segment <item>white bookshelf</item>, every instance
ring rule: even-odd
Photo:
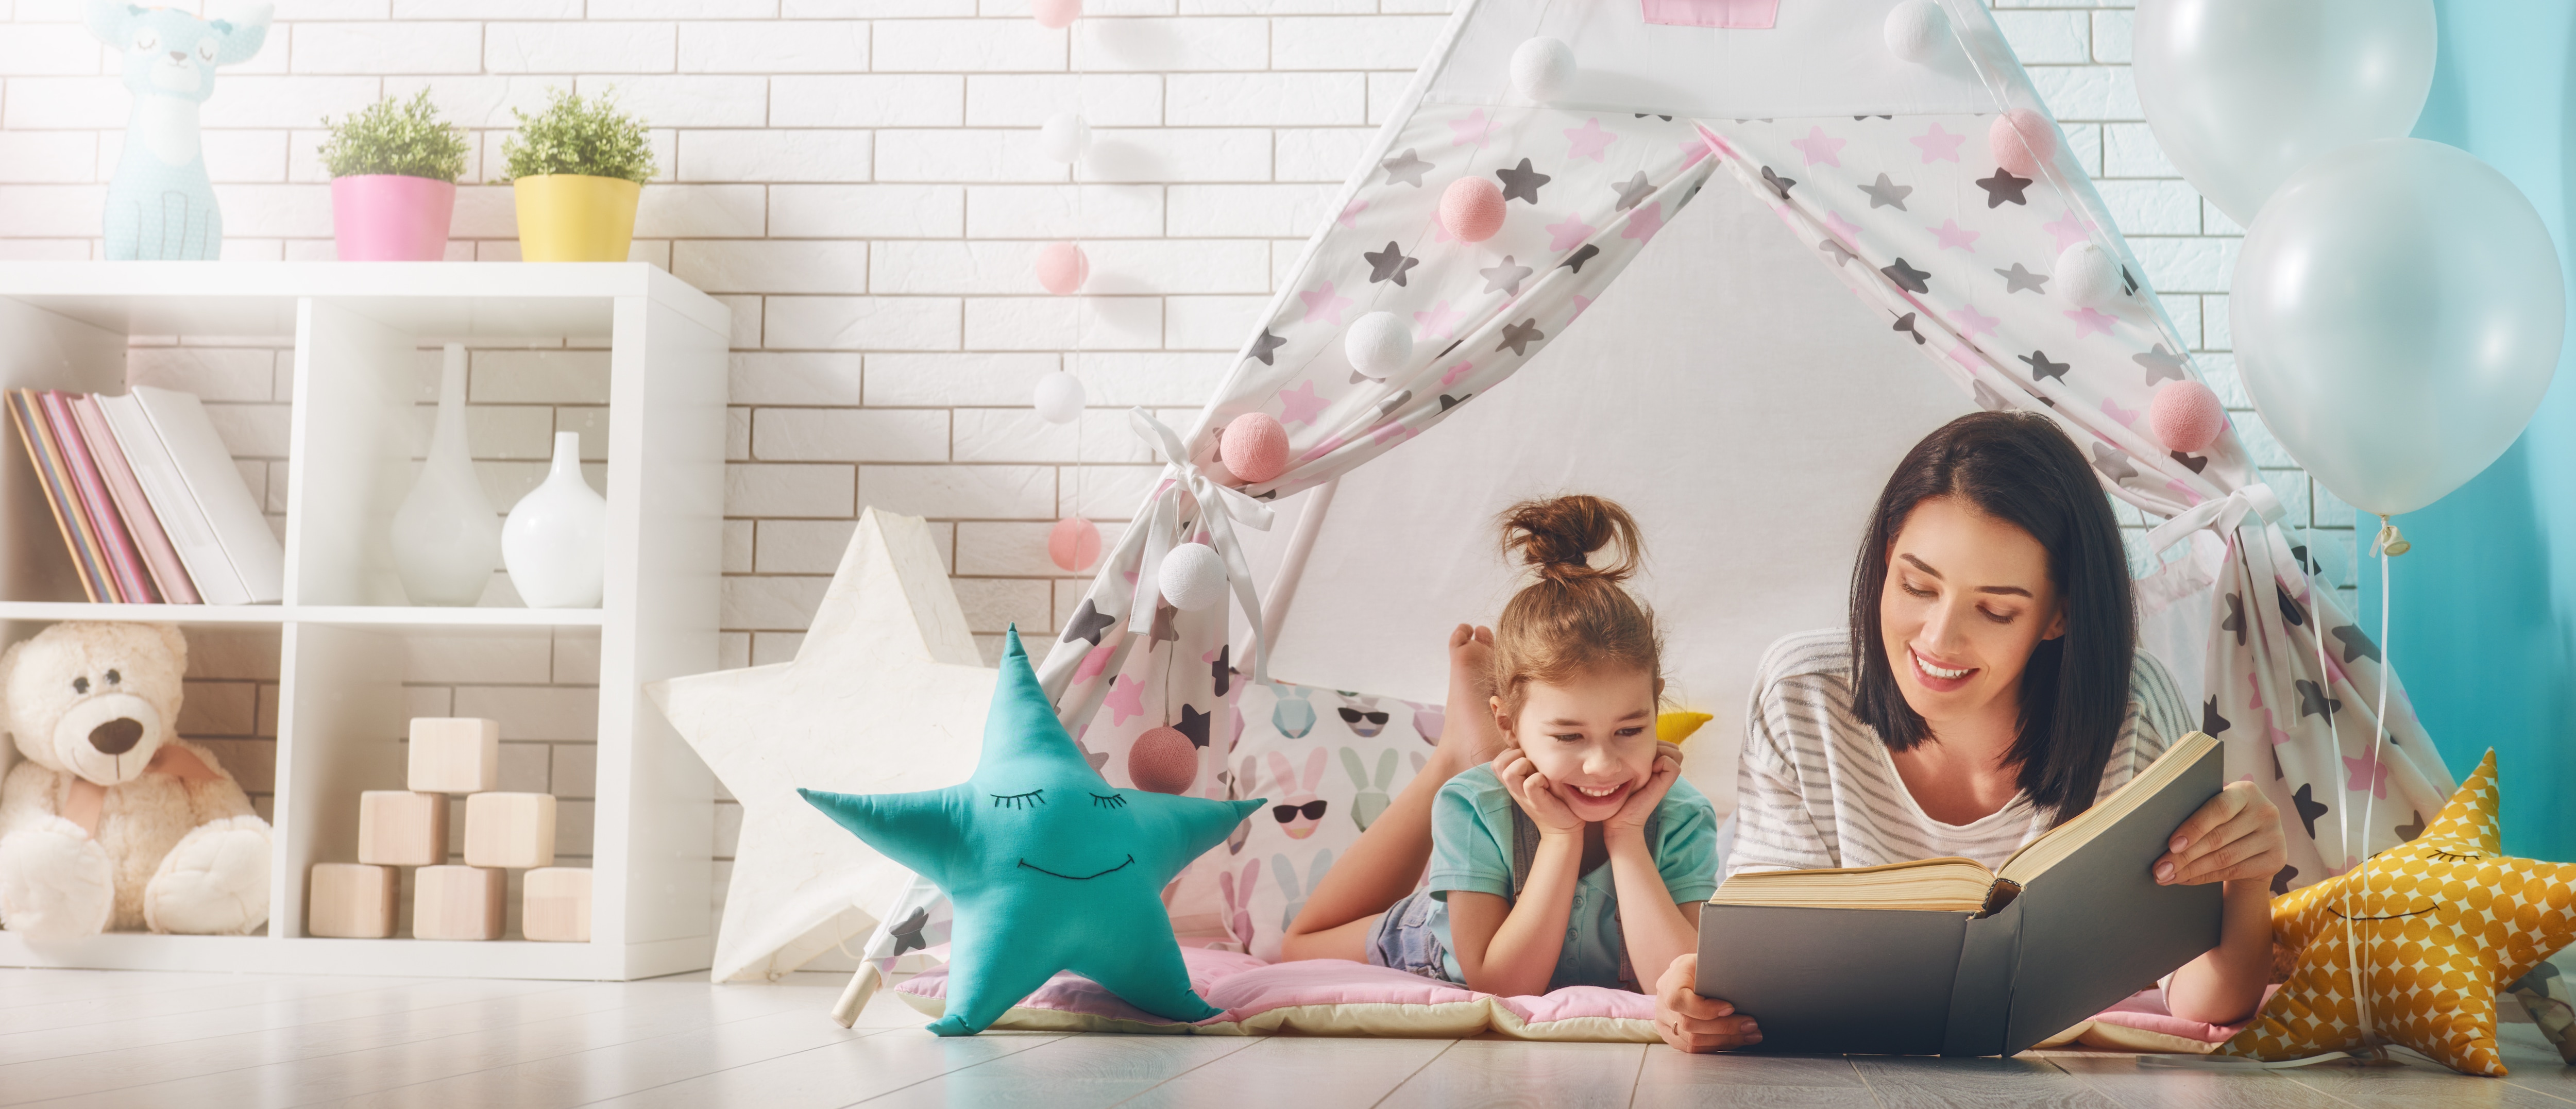
[[[138,263],[0,263],[0,386],[123,392],[129,336],[292,336],[294,349],[285,530],[285,602],[254,607],[87,604],[21,447],[11,438],[0,461],[0,644],[63,620],[139,620],[274,634],[278,655],[272,908],[263,936],[192,937],[121,933],[41,946],[0,931],[0,965],[625,980],[710,966],[713,785],[707,769],[641,696],[641,683],[716,668],[729,310],[649,264],[142,262]],[[403,788],[407,642],[438,635],[593,639],[598,653],[593,939],[585,944],[491,941],[345,940],[303,935],[310,864],[354,860],[358,792]],[[605,493],[611,531],[602,608],[585,610],[409,607],[392,570],[387,529],[414,471],[408,434],[423,346],[448,341],[507,344],[567,340],[610,349]],[[0,743],[0,773],[16,759],[14,744]]]

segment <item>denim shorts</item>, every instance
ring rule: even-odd
[[[1381,915],[1367,945],[1367,962],[1371,965],[1388,967],[1439,981],[1450,981],[1445,968],[1446,953],[1429,920],[1439,903],[1429,891],[1419,891],[1398,901]]]

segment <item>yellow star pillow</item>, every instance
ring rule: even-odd
[[[2390,1042],[2406,1046],[2465,1074],[2505,1075],[2496,1045],[2496,995],[2576,936],[2576,866],[2502,856],[2498,832],[2495,758],[2491,750],[2433,823],[2411,841],[2373,857],[2365,872],[2360,868],[2282,896],[2272,902],[2276,939],[2300,954],[2290,979],[2245,1029],[2218,1049],[2220,1053],[2278,1061]],[[2352,957],[2356,942],[2362,951],[2369,1038],[2355,1005]]]

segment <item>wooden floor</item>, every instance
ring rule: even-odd
[[[825,1016],[840,977],[802,974],[781,985],[720,987],[681,978],[618,984],[0,970],[0,1104],[64,1106],[670,1106],[1019,1105],[1034,1109],[1116,1105],[1312,1109],[1340,1106],[1812,1106],[2319,1107],[2576,1106],[2576,1079],[2527,1024],[2506,1025],[2510,1079],[2464,1078],[2428,1065],[2323,1065],[2283,1072],[2219,1073],[2142,1069],[2130,1055],[2040,1052],[2002,1060],[1687,1057],[1662,1047],[1451,1040],[1078,1036],[1001,1033],[945,1040],[918,1031],[924,1019],[882,994],[850,1031]]]

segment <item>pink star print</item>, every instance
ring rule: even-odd
[[[1493,126],[1483,109],[1478,108],[1467,119],[1447,121],[1453,132],[1452,146],[1472,146],[1480,149],[1488,143]]]
[[[1973,338],[1994,333],[1999,318],[1985,315],[1971,306],[1963,306],[1949,314],[1956,321],[1964,338]]]
[[[1299,457],[1298,462],[1300,464],[1327,456],[1350,441],[1344,436],[1336,435],[1318,444]]]
[[[1616,135],[1601,129],[1597,117],[1587,119],[1584,125],[1578,128],[1566,129],[1563,133],[1570,143],[1569,159],[1579,159],[1588,158],[1597,162],[1605,162],[1604,151],[1617,139]]]
[[[1628,223],[1622,234],[1622,238],[1642,240],[1650,239],[1662,227],[1663,219],[1660,201],[1644,204],[1632,210]]]
[[[1939,124],[1934,123],[1924,135],[1908,139],[1922,151],[1922,163],[1927,164],[1937,160],[1945,160],[1955,163],[1961,162],[1957,151],[1967,136],[1947,133]]]
[[[2167,486],[2186,507],[2195,507],[2206,499],[2179,480],[2168,481]],[[2330,665],[2333,660],[2329,657]]]
[[[1595,303],[1595,298],[1586,297],[1578,294],[1572,298],[1575,306],[1574,311],[1568,319],[1578,318],[1587,310],[1591,303]]]
[[[1860,228],[1845,219],[1839,212],[1829,211],[1824,221],[1828,230],[1847,245],[1855,245],[1859,243]]]
[[[1098,676],[1105,668],[1113,649],[1109,644],[1102,644],[1086,654],[1075,675],[1075,682],[1086,682]]]
[[[2062,251],[2072,244],[2088,241],[2090,237],[2088,226],[2069,208],[2058,220],[2042,225],[2042,229],[2050,233],[2056,241],[2056,248]]]
[[[1449,302],[1444,299],[1435,303],[1428,311],[1412,313],[1412,318],[1422,330],[1425,336],[1446,339],[1454,337],[1455,324],[1462,319],[1464,314],[1451,309]]]
[[[1444,373],[1439,382],[1441,388],[1447,388],[1473,371],[1473,364],[1469,361],[1462,361],[1449,368]]]
[[[1703,126],[1697,126],[1693,135],[1682,140],[1679,145],[1683,155],[1683,168],[1687,169],[1713,153],[1733,156],[1734,152],[1720,137]]]
[[[1369,202],[1355,199],[1347,206],[1337,218],[1337,223],[1346,228],[1355,229],[1355,217],[1370,206]]]
[[[1342,311],[1354,302],[1350,298],[1336,295],[1334,283],[1326,281],[1317,290],[1303,291],[1298,294],[1305,306],[1302,322],[1314,323],[1320,315],[1336,325],[1343,324]]]
[[[2123,408],[2112,398],[2104,398],[2102,409],[2106,416],[2125,426],[2133,427],[2140,412]]]
[[[1830,137],[1820,127],[1811,125],[1810,134],[1805,138],[1791,141],[1790,145],[1799,149],[1804,156],[1806,165],[1811,166],[1822,164],[1839,168],[1839,150],[1846,146],[1847,140]]]
[[[1413,437],[1418,432],[1402,423],[1390,423],[1377,428],[1371,437],[1374,444],[1384,445],[1390,442],[1400,443]]]
[[[2091,308],[2087,307],[2062,313],[2068,318],[2076,323],[2078,338],[2093,334],[2109,335],[2114,318]]]
[[[1129,717],[1142,714],[1141,696],[1144,688],[1143,683],[1136,679],[1122,675],[1114,678],[1112,688],[1105,698],[1104,705],[1113,711],[1113,726],[1121,724]]]
[[[1549,225],[1544,228],[1552,235],[1550,251],[1561,252],[1573,248],[1596,233],[1598,229],[1583,223],[1578,215],[1570,214],[1562,222]]]
[[[1981,356],[1974,346],[1963,343],[1949,351],[1949,356],[1955,361],[1972,371],[1980,365]]]
[[[1974,253],[1973,243],[1983,233],[1965,229],[1959,226],[1954,219],[1946,219],[1941,227],[1933,230],[1941,249],[1961,249]]]
[[[1311,425],[1329,405],[1329,401],[1316,395],[1313,380],[1307,380],[1294,388],[1282,390],[1278,395],[1283,410],[1281,418],[1283,424]]]
[[[2342,756],[2342,760],[2348,769],[2349,777],[2345,790],[2352,791],[2368,788],[2376,799],[2387,798],[2387,784],[2391,767],[2377,759],[2375,750],[2369,757]]]

